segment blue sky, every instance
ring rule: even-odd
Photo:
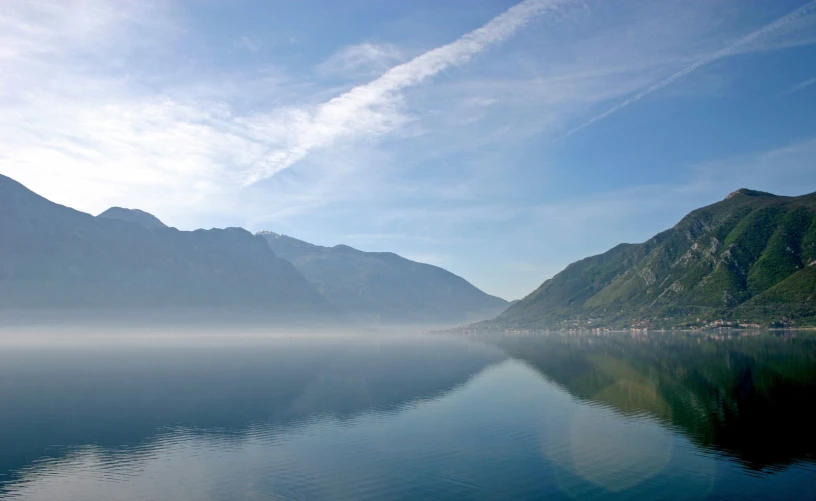
[[[816,191],[816,2],[785,0],[639,0],[413,1],[369,0],[239,1],[13,0],[4,2],[0,25],[0,171],[59,203],[96,214],[113,205],[144,209],[182,229],[234,226],[279,232],[322,245],[346,244],[365,250],[387,250],[450,269],[491,293],[510,299],[522,297],[571,261],[603,251],[620,242],[639,242],[670,226],[693,208],[715,202],[741,186],[792,196]]]

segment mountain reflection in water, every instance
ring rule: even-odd
[[[781,468],[801,460],[813,460],[816,452],[816,406],[811,405],[816,394],[816,336],[806,332],[776,334],[753,332],[717,334],[679,334],[658,332],[646,334],[548,334],[492,337],[491,341],[511,356],[528,364],[578,398],[613,409],[625,415],[647,415],[686,434],[698,444],[730,455],[747,467],[755,470]]]
[[[651,333],[647,335],[499,334],[470,339],[429,336],[253,337],[230,336],[181,339],[176,342],[3,343],[0,335],[0,500],[117,499],[480,499],[665,498],[669,499],[806,497],[816,478],[811,402],[816,384],[816,345],[811,334],[718,336]]]
[[[322,415],[343,420],[365,412],[392,412],[416,400],[431,398],[460,384],[489,364],[501,359],[501,354],[484,346],[464,344],[448,340],[342,338],[272,339],[259,341],[202,343],[195,339],[174,344],[102,344],[98,346],[17,347],[0,349],[0,386],[2,397],[0,414],[0,475],[17,470],[32,460],[68,451],[71,447],[91,444],[112,449],[137,445],[170,428],[183,428],[194,433],[239,436],[256,424],[283,430]]]

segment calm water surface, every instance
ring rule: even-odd
[[[669,334],[595,336],[558,334],[455,339],[436,337],[232,337],[182,338],[158,343],[138,340],[65,343],[0,343],[0,499],[8,500],[491,499],[659,498],[664,499],[816,499],[816,341],[811,334],[716,336]]]

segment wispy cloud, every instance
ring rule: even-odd
[[[813,168],[813,159],[816,154],[816,137],[778,148],[688,165],[682,169],[684,182],[644,184],[546,202],[526,208],[532,217],[502,234],[500,240],[513,243],[501,254],[504,260],[490,260],[491,266],[480,274],[491,278],[485,281],[489,290],[509,298],[523,296],[570,263],[587,256],[604,252],[622,242],[639,243],[672,226],[694,209],[716,202],[740,187],[759,189],[782,195],[802,195],[816,187],[816,172]],[[476,266],[463,276],[481,277]],[[531,267],[519,266],[518,262],[531,263]],[[479,246],[473,246],[468,252],[476,252]],[[535,269],[535,263],[541,263],[541,269]],[[499,254],[494,250],[491,257]]]
[[[29,60],[34,57],[70,53],[90,56],[104,52],[105,47],[95,44],[99,39],[118,40],[129,37],[136,30],[149,24],[157,35],[166,25],[161,21],[167,13],[163,6],[151,0],[140,2],[130,0],[114,3],[104,0],[66,0],[62,2],[50,2],[12,1],[3,3],[3,14],[0,18],[0,64],[7,64],[12,61]],[[142,39],[141,44],[150,44],[150,39]],[[136,44],[140,41],[135,39],[130,42]]]
[[[317,66],[318,72],[324,75],[363,76],[370,76],[374,73],[381,73],[405,58],[404,54],[399,48],[392,44],[384,43],[365,42],[344,47],[338,51],[325,61]]]
[[[169,210],[180,215],[194,207],[211,213],[239,211],[246,198],[236,194],[259,180],[268,178],[328,146],[335,146],[338,139],[364,139],[384,135],[408,121],[401,92],[473,57],[514,34],[532,20],[565,0],[526,0],[455,41],[386,70],[379,78],[316,104],[292,99],[253,106],[248,114],[237,111],[234,97],[244,95],[266,77],[257,74],[241,82],[242,90],[211,81],[182,82],[180,87],[155,85],[170,74],[153,71],[155,55],[169,56],[166,48],[183,28],[160,3],[92,0],[85,2],[15,2],[3,20],[0,86],[6,95],[0,98],[0,170],[21,180],[52,199],[95,212],[114,204],[140,206],[172,220]],[[347,172],[332,161],[332,169],[319,168],[322,175],[310,186],[300,182],[294,191],[286,188],[279,198],[287,204],[269,204],[249,218],[258,221],[315,209],[344,196],[336,177]],[[352,66],[402,57],[394,46],[365,43],[343,49],[336,56]],[[254,50],[261,48],[255,38],[236,37],[245,49]],[[306,88],[309,95],[325,94],[326,88]]]
[[[797,84],[786,90],[782,95],[786,95],[798,92],[816,83],[816,77],[814,78],[808,79]]]
[[[816,172],[812,168],[812,160],[816,154],[816,136],[785,146],[687,165],[683,167],[683,182],[643,184],[537,205],[527,209],[536,215],[530,223],[536,227],[535,231],[557,234],[562,238],[570,234],[598,236],[607,233],[610,225],[622,225],[628,228],[630,235],[621,237],[620,233],[610,233],[599,238],[621,238],[602,242],[602,248],[608,248],[622,241],[638,242],[672,225],[693,209],[716,202],[739,188],[759,189],[786,196],[796,196],[805,194],[816,186]],[[643,227],[648,221],[649,227]]]
[[[7,48],[0,57],[0,170],[59,202],[97,211],[119,198],[120,204],[138,204],[128,193],[155,193],[155,198],[190,206],[218,184],[213,154],[229,156],[231,148],[248,146],[220,134],[216,124],[224,118],[222,107],[201,107],[152,93],[135,82],[136,69],[122,70],[122,50],[126,50],[136,61],[142,54],[148,59],[162,53],[165,43],[183,29],[167,20],[173,16],[167,7],[151,0],[112,2],[98,0],[59,2],[12,2],[5,5],[0,21],[0,46]],[[187,183],[188,189],[177,190],[179,183]]]
[[[564,139],[597,122],[633,104],[647,96],[669,85],[695,71],[715,61],[734,54],[744,47],[773,32],[811,13],[816,7],[816,1],[812,1],[807,4],[747,35],[721,49],[706,56],[639,92],[633,96],[617,104],[605,111],[593,117],[567,132],[561,139]]]
[[[257,52],[261,49],[261,45],[253,39],[247,36],[241,36],[239,40],[241,46],[248,50],[252,52]]]
[[[632,95],[681,65],[695,65],[694,54],[709,53],[734,31],[722,28],[726,16],[704,1],[630,2],[624,14],[602,2],[525,0],[464,36],[448,31],[445,35],[454,41],[406,61],[408,50],[379,40],[380,35],[360,32],[362,43],[344,45],[324,64],[295,68],[273,66],[277,56],[267,49],[251,56],[245,68],[229,64],[223,73],[205,57],[189,58],[185,51],[194,45],[205,54],[207,41],[172,4],[147,0],[70,0],[29,2],[14,0],[5,4],[0,29],[0,170],[59,202],[90,211],[102,211],[110,205],[128,205],[153,211],[176,226],[237,224],[274,229],[311,224],[317,228],[333,214],[347,210],[359,228],[342,227],[344,233],[378,232],[395,221],[412,229],[407,221],[513,221],[518,211],[511,192],[497,199],[497,189],[513,190],[512,168],[529,160],[515,156],[532,137],[550,138],[600,105]],[[333,58],[336,71],[378,67],[378,77],[351,89],[320,73]],[[236,51],[246,31],[230,33]],[[535,162],[540,173],[548,161],[538,155]],[[424,39],[419,36],[406,46],[419,47]],[[730,49],[736,53],[752,49],[747,45]],[[216,36],[213,45],[219,48],[225,39]],[[508,211],[494,207],[506,201]],[[329,232],[335,220],[320,229]]]
[[[401,97],[399,91],[415,86],[449,68],[467,63],[474,56],[492,46],[505,40],[538,16],[555,9],[567,0],[524,0],[477,29],[448,44],[429,51],[407,62],[391,68],[376,80],[357,87],[319,106],[311,112],[298,111],[290,114],[286,125],[293,133],[288,144],[268,155],[264,166],[246,173],[245,184],[251,184],[271,176],[293,165],[315,149],[328,146],[340,138],[359,135],[375,136],[390,131],[405,119],[398,111]]]

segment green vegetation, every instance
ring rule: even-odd
[[[816,414],[811,403],[813,386],[816,382],[816,338],[810,333],[776,335],[747,333],[740,336],[718,334],[714,335],[674,333],[589,335],[571,335],[562,333],[514,336],[487,335],[484,340],[499,347],[512,357],[523,361],[580,399],[602,405],[626,415],[646,415],[683,432],[701,446],[727,453],[747,467],[757,470],[777,469],[804,459],[813,459],[816,439],[812,424]]]
[[[641,244],[622,244],[603,254],[574,263],[495,319],[479,326],[485,328],[551,329],[634,328],[702,328],[716,326],[816,326],[816,194],[797,197],[783,197],[742,188],[716,204],[696,210],[684,218],[674,227]]]

